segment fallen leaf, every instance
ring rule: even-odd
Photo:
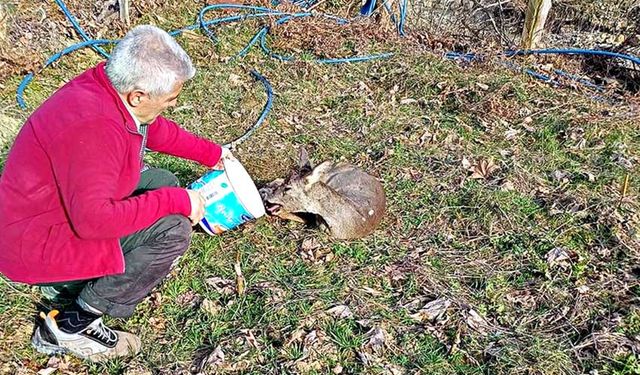
[[[54,368],[50,367],[48,368],[42,369],[37,372],[38,375],[50,375],[57,371],[57,368]]]
[[[250,329],[240,329],[241,333],[245,334],[245,339],[246,337],[247,342],[255,348],[259,350],[260,350],[257,340]]]
[[[162,331],[166,328],[166,321],[164,318],[160,317],[151,317],[148,322],[151,327],[157,332]]]
[[[301,250],[307,251],[311,251],[316,249],[320,247],[321,245],[319,241],[314,237],[308,237],[303,240],[301,246]]]
[[[321,340],[322,332],[317,330],[313,330],[307,334],[304,338],[302,343],[303,347],[303,356],[306,357],[310,355],[311,350],[315,348],[319,344]]]
[[[383,293],[379,291],[363,285],[362,290],[374,296],[379,296],[383,294]]]
[[[418,101],[418,100],[411,98],[403,98],[405,99],[401,99],[399,103],[402,105],[412,104],[413,103],[417,103]]]
[[[489,86],[485,84],[478,82],[476,82],[476,86],[478,86],[481,90],[486,91],[489,89]]]
[[[186,292],[181,294],[176,297],[176,303],[182,307],[194,307],[200,302],[201,298],[198,294],[193,291],[188,291]]]
[[[382,374],[387,375],[401,375],[406,373],[405,369],[397,365],[389,364],[385,364],[384,369],[386,371]]]
[[[452,302],[445,298],[441,298],[435,300],[428,303],[422,308],[414,314],[410,315],[411,318],[419,322],[431,321],[432,322],[440,319],[447,309],[451,306]]]
[[[425,303],[426,299],[425,297],[418,297],[416,298],[415,298],[409,302],[403,305],[404,308],[408,310],[415,310],[417,309]]]
[[[571,265],[569,263],[571,259],[569,254],[564,248],[560,247],[556,247],[548,252],[546,256],[547,263],[552,267],[557,265],[562,268],[567,268]]]
[[[197,368],[197,372],[209,371],[214,370],[224,364],[225,360],[225,355],[220,346],[218,346],[200,362]]]
[[[511,140],[515,138],[520,132],[520,130],[510,128],[509,130],[505,131],[505,139],[507,140]]]
[[[380,355],[385,346],[387,339],[388,334],[381,328],[377,327],[370,330],[364,337],[369,339],[365,345],[365,348],[371,349],[374,353]]]
[[[554,170],[556,171],[552,172],[552,177],[556,180],[561,182],[565,182],[565,183],[569,181],[568,177],[569,175],[567,172],[559,170]]]
[[[462,166],[465,170],[472,170],[472,165],[470,161],[465,157],[464,156],[461,162]]]
[[[52,356],[54,357],[50,357],[46,365],[47,367],[56,368],[60,368],[63,363],[60,357]]]
[[[330,260],[333,260],[335,256],[332,252],[330,252],[326,254],[325,258],[325,262],[328,263],[332,261]]]
[[[469,309],[468,312],[466,322],[469,327],[470,328],[475,331],[482,335],[485,335],[490,327],[488,323],[485,318],[480,315],[473,309]]]
[[[491,159],[481,159],[480,162],[473,166],[473,172],[470,178],[473,179],[485,179],[489,177],[495,171],[501,169],[496,165],[495,165]]]
[[[335,366],[332,370],[333,373],[336,374],[341,374],[343,370],[343,367],[339,364]]]
[[[305,335],[306,331],[302,329],[298,329],[294,331],[293,331],[290,338],[286,341],[284,346],[287,347],[291,345],[292,343],[301,341]]]
[[[216,315],[220,311],[221,307],[218,303],[211,300],[205,298],[202,302],[200,306],[200,309],[208,314],[212,315]]]
[[[357,352],[359,358],[362,363],[365,367],[369,367],[373,365],[375,363],[375,359],[374,356],[368,353],[364,352]]]
[[[584,172],[584,173],[587,177],[589,182],[595,182],[596,180],[596,179],[595,175],[589,172]]]
[[[310,347],[314,345],[314,344],[318,342],[318,332],[315,330],[310,331],[305,337],[303,341],[304,346],[306,347]]]
[[[501,156],[505,158],[510,156],[514,153],[510,150],[500,150],[499,152]]]
[[[331,308],[326,311],[328,314],[332,315],[337,318],[341,319],[346,318],[351,318],[353,315],[351,311],[348,306],[344,305],[338,305],[336,306]]]
[[[500,190],[505,191],[511,191],[515,190],[514,184],[507,180],[505,180],[500,186]]]
[[[577,291],[581,294],[584,294],[588,292],[590,289],[588,286],[584,285],[577,287]]]
[[[228,279],[224,279],[220,277],[212,277],[205,280],[205,283],[213,287],[218,293],[227,295],[229,294],[233,294],[236,292],[233,281]]]

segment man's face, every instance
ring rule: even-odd
[[[183,82],[178,82],[174,87],[173,91],[165,95],[157,95],[151,96],[148,94],[137,90],[132,92],[127,95],[127,100],[134,114],[141,123],[152,123],[166,108],[173,107],[177,104],[177,98],[182,89],[183,85]]]

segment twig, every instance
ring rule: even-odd
[[[620,193],[621,193],[621,195],[618,205],[619,207],[620,205],[627,194],[629,185],[629,177],[630,177],[629,173],[626,173],[623,182]]]

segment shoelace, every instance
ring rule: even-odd
[[[102,340],[109,342],[113,342],[117,341],[117,334],[113,330],[109,328],[104,324],[100,318],[97,324],[91,329],[87,330],[87,333],[91,334],[91,333],[95,334]]]

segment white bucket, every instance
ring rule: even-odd
[[[230,230],[248,221],[265,215],[265,209],[259,193],[252,179],[239,161],[234,158],[224,158],[224,170],[212,170],[188,186],[189,189],[199,191],[205,200],[205,215],[199,224],[209,234],[219,234],[225,231]]]

